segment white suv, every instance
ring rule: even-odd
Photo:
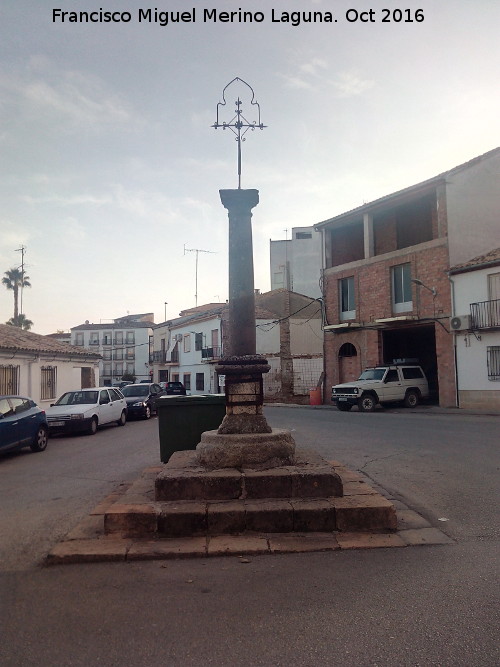
[[[405,364],[389,364],[365,369],[356,381],[337,385],[332,388],[332,400],[340,411],[349,411],[355,404],[362,412],[371,412],[375,410],[377,403],[382,404],[396,402],[403,402],[406,407],[414,408],[420,403],[421,399],[429,396],[428,382],[421,367],[417,365]]]

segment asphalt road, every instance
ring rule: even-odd
[[[298,445],[312,446],[323,455],[365,472],[457,541],[452,545],[238,558],[225,558],[42,567],[39,563],[49,548],[121,482],[135,478],[142,468],[158,463],[157,421],[128,423],[125,428],[110,427],[91,437],[53,438],[44,454],[21,453],[0,458],[0,662],[1,666],[54,665],[200,666],[204,665],[375,666],[491,666],[500,664],[498,598],[498,432],[499,418],[397,410],[367,414],[296,408],[267,408],[270,424],[292,428]]]

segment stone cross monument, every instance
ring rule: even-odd
[[[221,202],[228,212],[229,232],[229,344],[216,370],[225,377],[226,414],[217,432],[205,432],[197,449],[199,462],[210,467],[231,467],[252,464],[269,467],[286,465],[293,462],[294,443],[289,432],[271,428],[263,414],[263,376],[270,368],[266,359],[256,353],[256,333],[252,230],[251,226],[252,210],[259,202],[258,190],[252,189],[241,189],[241,145],[248,130],[264,129],[260,116],[260,105],[256,102],[253,89],[237,76],[223,89],[223,101],[217,105],[217,119],[213,127],[231,130],[235,134],[238,148],[238,189],[220,190]],[[256,107],[257,120],[249,122],[243,114],[242,101],[238,95],[234,116],[228,121],[220,122],[219,117],[227,103],[225,97],[227,89],[234,84],[242,86],[251,94],[250,105]]]

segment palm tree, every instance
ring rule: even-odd
[[[9,290],[13,290],[14,294],[14,315],[13,320],[17,320],[19,313],[18,303],[19,301],[19,289],[25,287],[31,287],[28,276],[19,268],[12,268],[4,273],[6,274],[2,279],[2,284]]]
[[[17,318],[12,318],[5,323],[8,325],[15,326],[20,328],[24,330],[30,330],[33,325],[32,321],[26,318],[25,314],[18,314]]]

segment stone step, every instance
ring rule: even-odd
[[[252,468],[232,468],[209,471],[197,465],[196,452],[192,451],[176,452],[155,480],[155,501],[234,500],[277,498],[287,499],[310,498],[325,498],[343,495],[343,485],[339,475],[330,464],[320,457],[302,453],[297,453],[295,465],[276,467],[259,471]]]
[[[119,534],[123,537],[169,537],[254,533],[296,533],[342,531],[391,531],[397,528],[395,507],[389,500],[376,493],[341,497],[296,499],[265,499],[218,501],[168,501],[129,505],[118,503],[111,506],[105,513],[104,522],[106,534]]]

